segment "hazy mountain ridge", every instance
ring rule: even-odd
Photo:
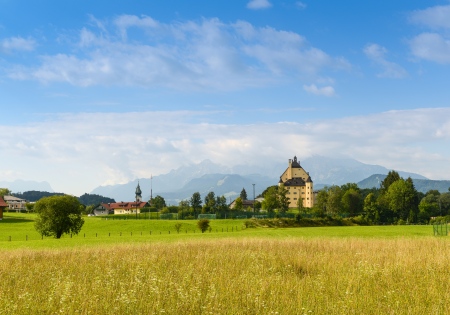
[[[20,180],[10,181],[0,181],[0,187],[8,189],[14,193],[19,193],[27,191],[39,191],[54,192],[53,188],[51,186],[48,182],[44,181],[40,182],[28,180],[22,180],[18,179]]]
[[[200,163],[182,166],[165,174],[154,176],[152,180],[148,178],[139,179],[140,186],[145,200],[149,200],[151,185],[153,189],[153,196],[160,195],[164,197],[169,204],[177,204],[179,200],[188,199],[195,192],[200,192],[203,199],[210,190],[217,196],[225,195],[229,199],[233,199],[238,196],[242,188],[246,189],[249,198],[253,196],[253,183],[257,195],[269,186],[277,184],[281,175],[288,166],[288,158],[286,161],[269,165],[240,165],[229,168],[215,163],[209,160],[205,160]],[[374,174],[387,174],[390,169],[377,165],[371,165],[362,163],[353,159],[345,158],[331,158],[320,156],[313,156],[300,161],[301,166],[310,174],[316,188],[333,185],[340,185],[351,182],[357,183]],[[91,193],[109,197],[119,201],[125,201],[134,200],[135,191],[138,181],[134,180],[126,184],[96,187]],[[427,179],[421,175],[398,171],[402,177],[410,177],[418,179]]]
[[[450,185],[450,180],[436,180],[422,179],[412,178],[415,187],[417,191],[424,193],[428,192],[430,190],[437,190],[442,193],[449,191]],[[363,188],[379,188],[381,183],[386,177],[386,175],[380,174],[375,174],[357,183],[358,187]],[[399,175],[405,179],[409,176],[402,175],[403,172],[399,172]]]

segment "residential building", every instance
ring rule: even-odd
[[[299,201],[303,203],[303,207],[312,208],[314,204],[313,182],[308,172],[307,172],[301,167],[300,163],[295,155],[293,160],[289,158],[288,167],[280,177],[279,186],[283,186],[287,191],[287,196],[289,200],[289,208],[298,208]]]
[[[120,214],[133,214],[140,213],[141,209],[148,206],[148,202],[139,201],[137,202],[127,202],[107,203],[103,203],[98,206],[94,209],[94,214],[96,215]]]
[[[139,183],[136,188],[135,197],[136,201],[130,202],[105,203],[103,203],[96,207],[93,211],[95,216],[101,216],[111,214],[133,214],[140,213],[141,209],[149,206],[148,202],[142,201],[142,193]]]
[[[1,195],[0,198],[0,220],[3,220],[3,212],[8,206],[8,205],[4,200]]]
[[[8,207],[9,211],[14,210],[12,211],[17,211],[26,210],[26,200],[17,197],[6,195],[3,197],[4,201],[8,204]]]

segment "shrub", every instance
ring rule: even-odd
[[[198,228],[203,232],[201,233],[203,233],[208,230],[210,222],[208,219],[200,219],[197,223]]]

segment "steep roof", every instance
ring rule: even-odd
[[[297,160],[297,158],[295,155],[294,158],[291,164],[292,168],[301,168],[300,164]]]
[[[284,186],[305,186],[305,182],[302,178],[298,177],[294,177],[296,178],[288,179],[285,183],[284,181]]]
[[[7,207],[8,205],[0,195],[0,207]]]

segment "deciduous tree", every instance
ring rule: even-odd
[[[160,210],[167,206],[164,198],[162,196],[158,195],[157,194],[150,202],[151,206],[155,207],[158,210]]]
[[[64,196],[59,196],[45,197],[36,202],[34,209],[38,216],[35,223],[36,230],[43,236],[53,236],[58,239],[65,233],[71,233],[78,234],[84,224],[84,220],[81,216],[80,203],[76,197],[66,195]]]

